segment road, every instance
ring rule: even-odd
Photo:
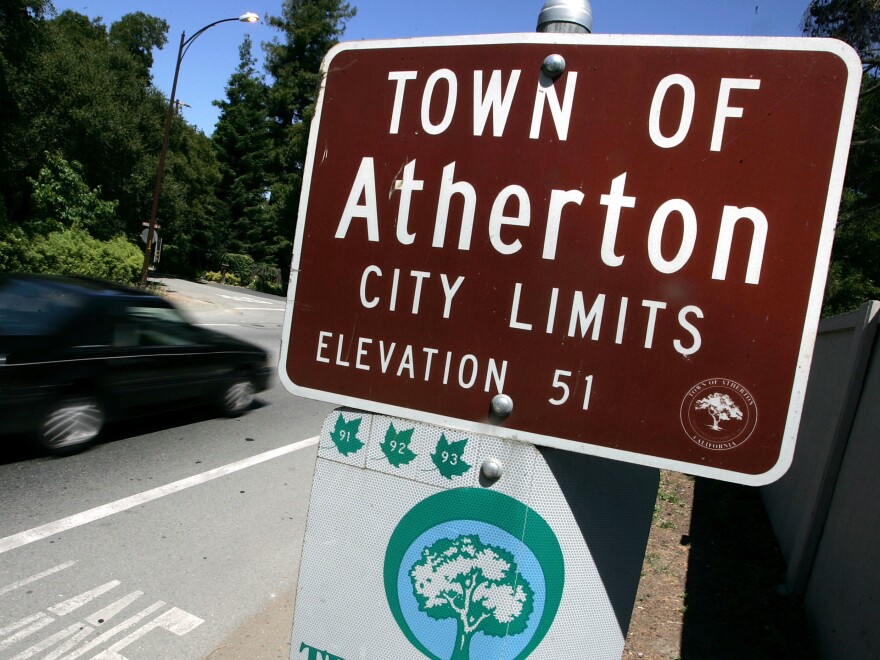
[[[316,453],[315,437],[332,406],[288,395],[275,376],[269,390],[259,395],[256,407],[238,419],[214,418],[208,410],[197,410],[171,416],[161,414],[108,428],[101,442],[83,453],[55,460],[19,447],[3,447],[0,457],[0,658],[66,660],[80,657],[112,660],[204,658],[257,616],[282,600],[289,601],[295,582]],[[164,279],[168,296],[180,305],[192,321],[262,345],[278,357],[285,300],[237,289]]]

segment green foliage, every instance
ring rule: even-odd
[[[268,162],[272,146],[267,111],[268,88],[262,77],[256,73],[250,37],[246,35],[239,51],[241,62],[226,87],[226,99],[215,103],[221,111],[213,139],[221,174],[218,197],[225,207],[225,235],[229,251],[251,254],[257,260],[273,259],[275,255],[271,249],[277,229],[272,223],[268,208],[269,173]]]
[[[0,5],[0,106],[4,115],[0,135],[0,223],[23,229],[28,236],[79,228],[106,242],[122,231],[131,239],[139,235],[149,214],[168,99],[151,84],[150,73],[154,50],[167,44],[168,22],[142,12],[128,13],[108,27],[99,19],[68,10],[55,14],[50,0],[4,0]],[[254,275],[236,271],[242,282],[258,290],[280,293],[289,268],[305,150],[321,60],[355,10],[342,0],[285,0],[280,16],[271,20],[283,36],[268,46],[271,88],[257,71],[249,37],[240,49],[240,65],[230,79],[213,142],[176,114],[173,118],[158,214],[163,242],[161,270],[183,276],[218,267],[223,253],[244,254],[267,267]]]
[[[17,126],[17,157],[8,190],[18,182],[23,183],[29,178],[35,179],[43,162],[32,154],[60,152],[67,161],[80,163],[82,177],[92,189],[100,186],[104,198],[120,200],[120,212],[132,234],[146,215],[142,210],[136,210],[136,189],[131,177],[138,163],[158,148],[159,138],[141,130],[156,123],[161,132],[161,113],[153,118],[152,112],[157,109],[150,101],[146,84],[141,73],[142,66],[125,49],[111,47],[103,24],[68,10],[46,24],[47,34],[46,47],[34,61],[32,71],[17,80],[24,120]],[[20,223],[27,215],[30,206],[26,194],[12,208],[12,219]]]
[[[58,152],[45,155],[46,163],[41,169],[36,179],[27,179],[33,188],[33,214],[28,226],[40,233],[45,233],[67,227],[84,229],[97,239],[108,240],[122,230],[116,214],[118,202],[102,200],[100,187],[92,191],[83,180],[79,163],[66,161]]]
[[[4,224],[0,228],[1,235],[0,240],[0,272],[31,272],[29,255],[32,245],[31,239],[22,228]]]
[[[252,270],[252,277],[248,286],[253,290],[276,295],[284,295],[285,289],[282,280],[281,269],[271,264],[263,263],[257,263]]]
[[[0,242],[0,270],[8,272],[27,272],[87,276],[128,284],[138,282],[144,254],[139,249],[120,236],[106,241],[97,240],[80,228],[68,228],[46,234],[28,235],[21,227],[8,228]]]
[[[274,295],[281,296],[285,296],[285,287],[281,284],[277,284],[258,279],[254,279],[247,287],[252,290]]]
[[[228,273],[224,276],[222,273],[215,271],[206,271],[201,274],[200,278],[203,280],[214,283],[223,283],[232,286],[241,286],[241,280],[234,273]]]
[[[320,64],[329,49],[337,43],[347,23],[356,13],[356,9],[344,0],[284,0],[280,16],[270,16],[269,24],[283,33],[283,41],[276,39],[264,46],[266,53],[266,68],[274,81],[268,93],[268,109],[273,145],[269,163],[271,175],[270,222],[279,238],[273,244],[275,263],[287,274],[290,264],[290,242],[294,236],[308,137],[320,80]]]
[[[824,36],[836,38],[845,41],[858,51],[869,69],[876,69],[878,65],[876,61],[878,54],[877,50],[880,43],[880,3],[876,0],[811,0],[804,15],[802,26],[804,33],[809,36]]]
[[[250,255],[242,254],[227,253],[222,258],[223,262],[226,266],[228,273],[235,274],[240,281],[250,281],[255,267],[254,259]]]
[[[195,277],[198,271],[189,261],[188,251],[179,249],[176,245],[165,242],[162,247],[160,263],[158,265],[159,270],[165,273],[171,273],[181,277]]]
[[[129,53],[141,66],[141,75],[148,80],[153,62],[152,50],[156,48],[161,49],[167,42],[168,23],[161,19],[138,11],[122,17],[110,27],[109,34],[110,44]]]
[[[221,237],[215,226],[215,219],[222,214],[222,206],[216,195],[216,188],[220,179],[219,166],[210,140],[176,116],[172,128],[158,215],[166,243],[173,245],[176,251],[175,258],[164,263],[162,269],[185,277],[214,264],[212,256],[223,250]]]
[[[846,41],[860,53],[865,73],[854,127],[843,195],[822,314],[828,316],[856,309],[867,300],[880,298],[880,2],[876,0],[811,0],[803,19],[804,33],[811,36],[833,37]]]

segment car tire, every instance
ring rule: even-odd
[[[65,398],[47,409],[44,414],[37,431],[37,441],[44,450],[53,455],[64,455],[83,449],[97,437],[103,428],[106,417],[103,405],[98,399],[92,396]]]
[[[220,403],[223,413],[227,416],[232,417],[236,417],[241,415],[251,407],[254,401],[256,393],[256,388],[250,378],[246,376],[240,376],[229,382],[223,393]]]

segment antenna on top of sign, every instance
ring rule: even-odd
[[[546,0],[538,18],[536,30],[543,33],[591,33],[593,20],[592,10],[589,0]]]

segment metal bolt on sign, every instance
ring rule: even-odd
[[[482,464],[481,469],[482,474],[486,479],[495,481],[501,477],[503,467],[500,461],[493,458],[489,458]]]
[[[544,59],[542,66],[542,71],[551,78],[555,78],[559,76],[564,72],[566,64],[564,58],[558,54],[551,54]]]
[[[512,413],[514,404],[510,396],[503,394],[498,394],[492,398],[491,406],[493,413],[500,417],[507,417]]]

